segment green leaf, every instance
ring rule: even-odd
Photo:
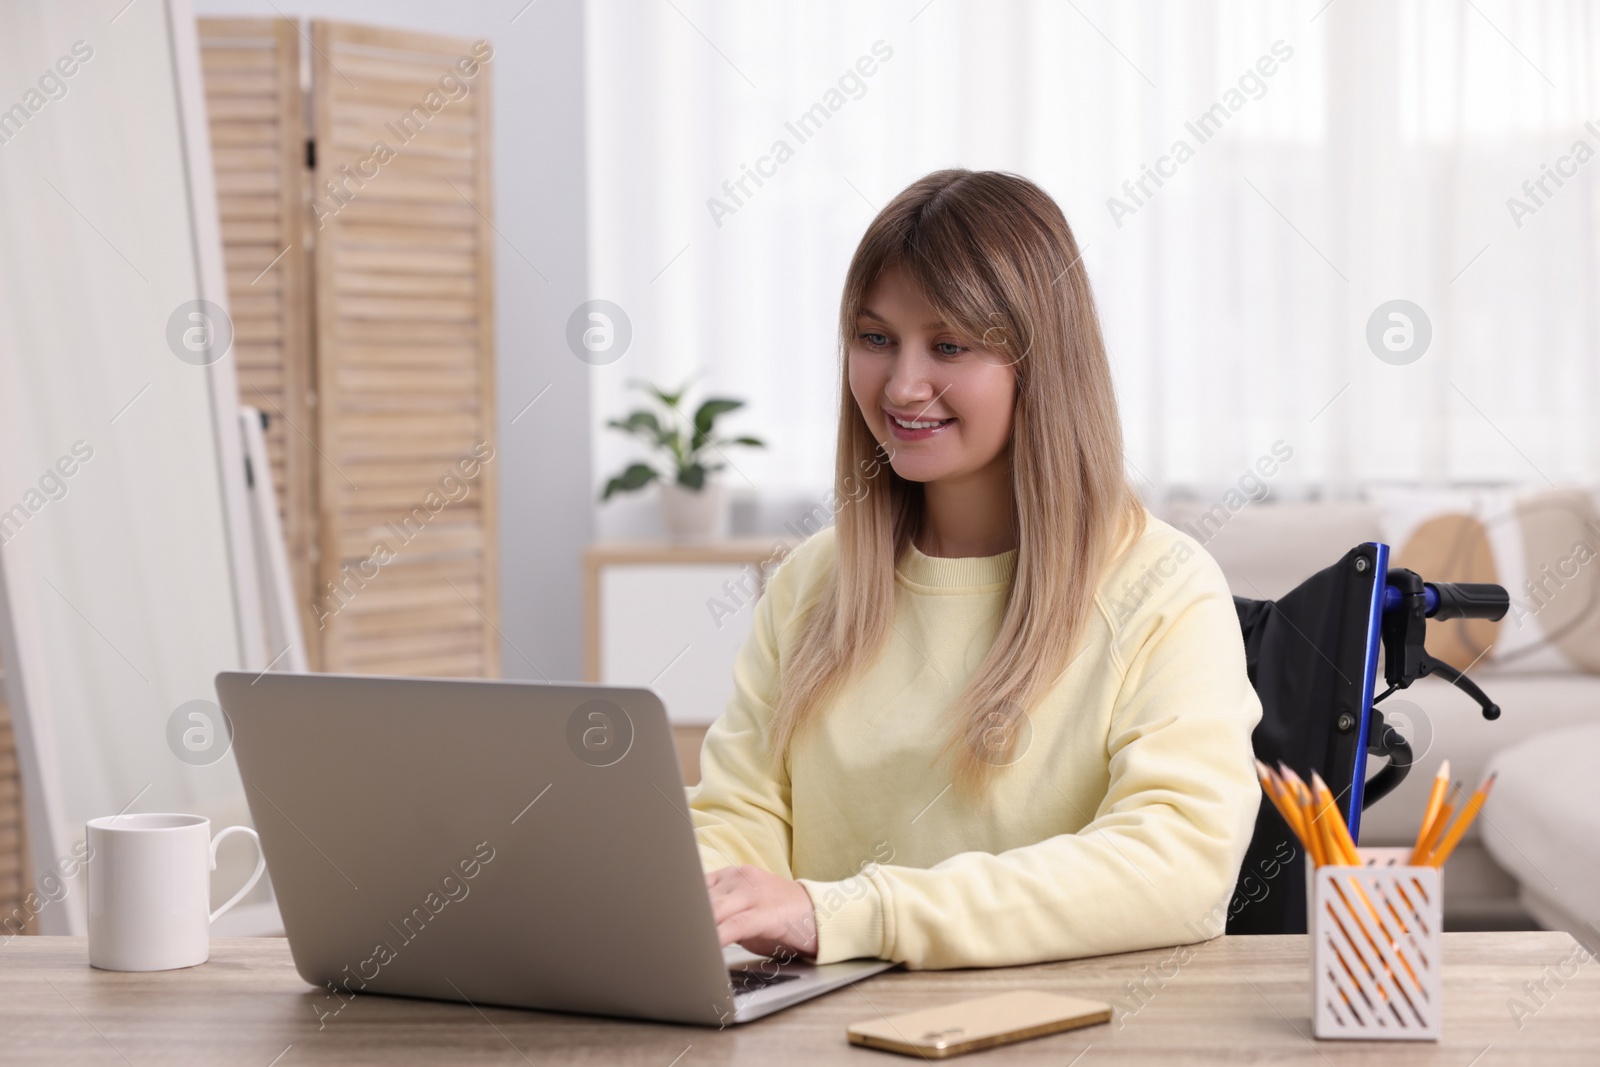
[[[669,431],[662,431],[658,442],[673,456],[675,462],[681,465],[684,460],[688,458],[684,453],[680,431],[676,428]]]
[[[744,406],[744,402],[740,400],[721,398],[711,398],[701,404],[694,415],[695,437],[697,443],[703,443],[703,439],[711,433],[715,420],[722,415]]]
[[[688,383],[682,386],[675,392],[667,392],[654,384],[640,379],[633,379],[631,383],[640,387],[669,408],[677,409],[688,389]]]
[[[644,463],[633,463],[622,474],[609,480],[602,496],[602,500],[609,499],[614,492],[637,490],[656,480],[659,476],[655,469]]]
[[[714,397],[701,402],[690,421],[680,407],[697,375],[692,376],[675,391],[669,391],[641,378],[629,379],[629,385],[646,392],[672,412],[667,418],[647,410],[636,410],[623,419],[608,420],[606,426],[636,435],[671,458],[671,466],[663,469],[674,471],[678,483],[696,489],[702,487],[707,470],[719,470],[721,466],[707,468],[699,459],[705,450],[723,445],[743,445],[766,448],[762,440],[750,436],[719,440],[713,438],[714,425],[718,417],[746,406],[744,401],[725,397]],[[608,483],[603,499],[616,492],[640,487],[649,480],[629,484],[626,473]],[[692,429],[680,424],[692,421]],[[631,471],[646,465],[636,464]],[[670,477],[659,473],[655,477]]]
[[[662,432],[658,419],[654,413],[642,410],[636,410],[629,415],[626,420],[610,420],[607,425],[618,429],[637,434],[642,434],[648,432],[653,439],[659,440]]]

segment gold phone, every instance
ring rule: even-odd
[[[1032,990],[1021,990],[860,1022],[847,1028],[849,1043],[910,1055],[941,1058],[1110,1021],[1112,1014],[1109,1004]]]

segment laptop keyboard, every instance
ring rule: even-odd
[[[776,973],[761,970],[745,968],[730,968],[728,972],[735,996],[752,993],[767,987],[796,979],[799,975],[780,971]]]

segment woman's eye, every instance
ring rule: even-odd
[[[936,345],[935,348],[939,350],[940,354],[949,357],[953,357],[966,350],[963,346],[952,342],[944,342]],[[952,351],[945,351],[948,349]]]
[[[883,347],[888,344],[888,340],[887,336],[879,333],[869,333],[861,333],[860,337],[873,347]]]

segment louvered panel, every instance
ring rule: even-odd
[[[471,331],[464,328],[463,324],[451,322],[413,321],[401,322],[385,320],[351,318],[344,321],[342,328],[343,336],[349,343],[379,346],[404,346],[411,343],[434,344],[448,343],[471,335]]]
[[[337,251],[333,264],[337,270],[384,271],[399,275],[417,274],[474,277],[476,257],[470,249],[465,251],[413,248],[374,248],[348,244]]]
[[[249,146],[260,144],[264,133],[277,130],[277,123],[265,123],[245,121],[236,121],[223,124],[220,129],[213,129],[212,138],[213,148],[244,145]]]
[[[265,440],[286,543],[295,597],[301,611],[311,665],[321,664],[312,601],[315,580],[316,478],[311,390],[313,378],[307,286],[306,190],[304,100],[300,84],[300,36],[295,24],[284,19],[206,18],[198,22],[241,402],[262,409],[269,419]]]
[[[202,68],[209,84],[212,73],[219,72],[230,77],[253,72],[265,75],[277,84],[278,57],[274,48],[262,48],[260,41],[273,36],[272,20],[222,19],[200,19]]]
[[[441,640],[437,635],[430,633],[411,635],[386,635],[382,641],[365,640],[348,642],[347,654],[351,662],[359,668],[384,666],[397,659],[410,661],[426,656],[445,655],[453,658],[475,653],[475,639],[469,634],[462,632],[453,640]]]
[[[257,271],[253,273],[247,270],[227,270],[227,283],[231,286],[237,286],[261,296],[280,298],[284,289],[275,271],[270,271],[264,275]]]
[[[408,146],[405,150],[409,163],[407,176],[402,180],[396,180],[395,191],[384,194],[390,197],[417,192],[427,181],[439,182],[448,181],[464,192],[468,191],[475,178],[470,169],[463,167],[459,152],[443,153],[418,149]],[[365,155],[372,145],[370,141],[364,143],[355,137],[336,138],[331,147]],[[374,182],[372,188],[375,192],[390,187],[388,182]],[[447,185],[440,185],[443,191],[453,196],[459,195]],[[435,193],[424,191],[423,195],[430,199],[443,199]]]
[[[397,408],[429,414],[453,412],[459,408],[459,403],[451,394],[457,384],[450,376],[439,376],[429,389],[404,389],[398,381],[385,381],[379,386],[359,393],[359,400],[352,400],[351,412],[369,412],[380,413],[393,411]],[[396,380],[404,377],[403,373],[395,373]]]
[[[278,319],[235,321],[234,326],[236,345],[264,345],[279,346],[284,342],[286,325]],[[253,406],[267,410],[268,405],[263,402],[261,396],[252,390],[241,394],[241,401],[249,400],[253,402]],[[297,419],[295,424],[304,427]]]
[[[458,596],[453,602],[438,598],[431,604],[408,603],[399,612],[392,601],[382,609],[358,613],[354,606],[362,602],[357,598],[337,617],[358,623],[359,628],[348,638],[353,647],[370,650],[372,660],[382,656],[382,643],[390,639],[406,637],[430,637],[435,640],[452,640],[458,636],[481,652],[481,643],[473,623],[481,620],[474,606]],[[388,657],[395,662],[395,669],[375,673],[414,673],[405,667],[403,655],[395,654]]]
[[[379,249],[403,259],[399,267],[403,270],[408,266],[404,258],[415,252],[427,254],[453,251],[475,253],[479,246],[474,234],[469,230],[414,227],[398,227],[382,223],[373,224],[354,217],[344,221],[343,235],[352,248],[363,250]],[[475,272],[477,264],[475,255],[472,266]]]
[[[471,41],[317,21],[312,27],[316,171],[312,185],[315,244],[318,441],[331,467],[320,480],[320,619],[326,669],[376,673],[495,676],[499,673],[492,313],[492,236],[488,182],[489,76]],[[470,77],[457,68],[463,57],[477,65]]]
[[[482,590],[472,558],[432,559],[422,563],[397,562],[389,565],[388,581],[374,580],[355,596],[346,610],[354,616],[383,616],[390,629],[399,631],[412,630],[425,632],[433,628],[434,620],[417,617],[407,620],[398,609],[472,609],[471,599],[481,595]]]
[[[476,558],[485,546],[480,526],[482,515],[480,510],[468,504],[453,506],[446,515],[428,522],[426,509],[397,520],[381,516],[398,514],[403,504],[385,506],[374,500],[374,506],[352,514],[347,524],[338,531],[343,549],[353,557],[364,558],[374,554],[374,545],[380,541],[387,543],[391,560],[397,560],[405,566],[388,570],[397,583],[404,582],[421,564],[448,561],[453,567],[466,557]]]
[[[395,368],[433,368],[457,370],[468,370],[476,362],[477,354],[474,348],[461,345],[438,345],[434,346],[412,345],[401,347],[366,347],[353,344],[346,346],[343,366],[370,369]]]
[[[438,475],[438,464],[427,461],[407,461],[400,457],[384,455],[371,462],[360,458],[353,459],[341,467],[354,486],[373,488],[388,486],[400,486],[410,490],[420,483]]]
[[[469,273],[454,276],[346,271],[334,282],[340,292],[355,295],[401,295],[447,297],[469,297],[474,295],[475,279]]]
[[[404,522],[378,516],[396,513],[393,505],[382,508],[376,508],[353,518],[351,524],[339,531],[340,549],[349,558],[364,559],[372,555],[376,543],[385,542],[401,561],[413,555],[425,555],[434,560],[478,558],[485,546],[480,513],[468,511],[459,525],[431,527],[419,535],[410,533]],[[403,572],[390,572],[399,582],[404,580]]]

